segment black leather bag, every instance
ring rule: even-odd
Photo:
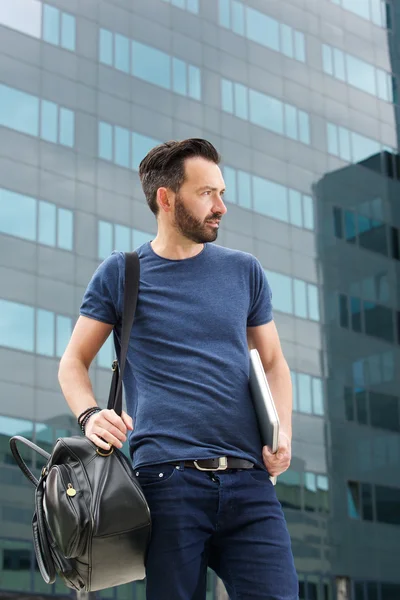
[[[97,447],[85,436],[58,438],[51,455],[24,437],[14,436],[10,441],[11,450],[16,461],[25,475],[35,486],[35,511],[32,524],[34,546],[39,568],[45,582],[52,584],[57,572],[68,587],[78,590],[95,591],[145,578],[144,566],[151,529],[150,511],[142,491],[136,479],[129,459],[118,449],[112,447],[109,453]],[[114,361],[108,408],[113,408],[120,416],[122,409],[122,382],[130,335],[136,307],[139,281],[139,260],[136,253],[126,253],[124,308],[122,324],[120,366]],[[22,459],[17,447],[18,441],[36,451],[46,459],[47,463],[43,468],[38,481]]]

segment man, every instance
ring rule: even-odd
[[[278,475],[288,468],[291,455],[291,379],[272,318],[270,289],[260,264],[252,255],[210,244],[217,239],[220,222],[227,209],[223,201],[224,187],[217,150],[206,140],[191,139],[178,142],[168,142],[152,149],[142,161],[139,172],[146,200],[157,219],[158,233],[154,240],[138,248],[141,271],[137,311],[131,336],[124,381],[127,409],[120,418],[114,411],[102,410],[92,414],[85,424],[85,435],[100,448],[119,447],[128,437],[135,471],[152,513],[152,536],[146,563],[147,600],[205,600],[207,565],[223,579],[231,599],[298,600],[298,587],[287,527],[269,475]],[[59,381],[70,408],[77,416],[96,404],[88,373],[89,366],[115,325],[119,336],[124,284],[124,254],[115,252],[98,267],[85,293],[80,316],[60,364]],[[259,351],[278,410],[281,426],[278,453],[274,454],[262,446],[248,386],[249,347]]]

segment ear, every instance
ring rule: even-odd
[[[172,209],[173,204],[172,199],[172,195],[171,191],[164,187],[160,187],[157,191],[157,202],[161,210],[165,212],[170,212]]]

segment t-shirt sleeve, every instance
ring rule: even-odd
[[[124,258],[123,253],[114,252],[100,264],[94,273],[88,285],[84,295],[80,309],[80,314],[87,317],[109,324],[114,325],[119,321],[121,313],[121,296],[123,283],[121,273],[123,273],[124,263]]]
[[[248,327],[263,325],[273,320],[272,305],[272,295],[270,287],[268,283],[266,275],[259,261],[254,257],[252,257],[250,284],[250,304],[247,322]]]

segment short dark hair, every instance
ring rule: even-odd
[[[220,164],[220,155],[212,144],[204,139],[196,138],[192,138],[181,141],[169,141],[152,148],[141,162],[139,168],[139,175],[144,193],[148,204],[153,213],[157,216],[159,211],[157,200],[157,190],[161,187],[166,187],[177,193],[184,182],[185,178],[185,160],[194,157],[200,157],[216,164]]]

